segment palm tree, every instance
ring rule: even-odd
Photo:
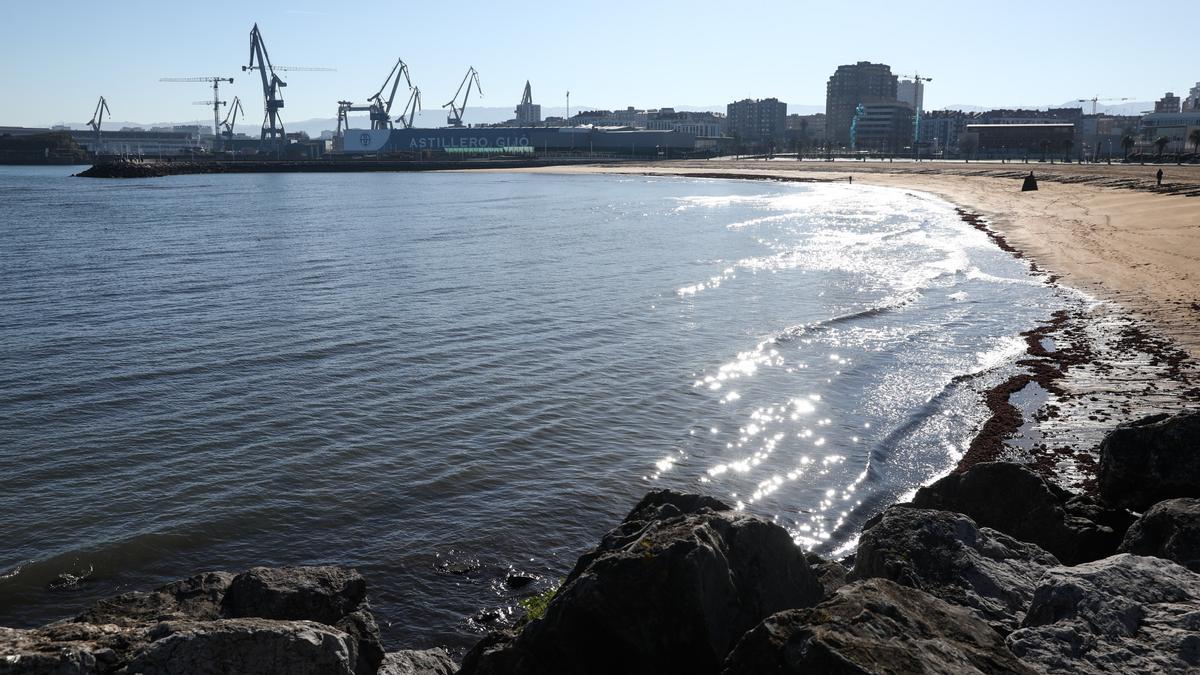
[[[1163,153],[1167,144],[1169,143],[1168,137],[1164,136],[1160,136],[1155,140],[1153,144],[1156,150],[1156,153],[1160,158]]]
[[[1189,133],[1188,139],[1193,145],[1193,151],[1199,153],[1200,153],[1200,129],[1194,129]]]
[[[1069,138],[1063,140],[1062,145],[1064,153],[1064,163],[1070,163],[1070,152],[1074,145],[1074,140]]]
[[[1125,152],[1125,157],[1127,160],[1132,148],[1137,144],[1134,136],[1130,134],[1126,134],[1121,139],[1120,143]]]

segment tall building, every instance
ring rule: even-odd
[[[914,121],[914,109],[904,102],[895,101],[864,104],[864,112],[856,126],[856,149],[895,154],[910,152],[913,143]]]
[[[1192,87],[1189,91],[1188,95],[1184,100],[1182,110],[1185,112],[1191,112],[1200,111],[1200,82],[1197,82],[1196,86]]]
[[[908,103],[915,110],[923,109],[923,93],[924,85],[923,81],[915,81],[906,79],[898,81],[897,88],[897,100]]]
[[[1172,92],[1167,92],[1164,96],[1155,103],[1155,113],[1179,113],[1181,110],[1181,102],[1179,97]]]
[[[516,121],[518,126],[531,126],[540,124],[542,120],[540,105],[532,103],[531,86],[527,80],[524,90],[521,102],[515,109]]]
[[[785,142],[786,132],[787,104],[774,98],[768,98],[759,100],[747,99],[728,104],[727,109],[728,130],[730,135],[736,138],[746,147],[758,150],[768,150],[772,148],[781,148]]]
[[[897,101],[898,80],[887,64],[876,64],[864,61],[851,65],[841,65],[828,80],[826,106],[826,137],[836,144],[849,145],[851,123],[859,104],[893,103]]]

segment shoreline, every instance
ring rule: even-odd
[[[1174,413],[1200,402],[1200,236],[1188,240],[1189,230],[1200,235],[1200,201],[1187,198],[1200,195],[1200,167],[1193,171],[1195,183],[1178,183],[1159,189],[1153,182],[1128,176],[1140,167],[1044,166],[1059,173],[1041,175],[1039,192],[1020,193],[1021,173],[996,165],[980,169],[967,166],[827,165],[777,169],[762,161],[733,163],[722,169],[709,162],[617,166],[607,165],[560,167],[515,171],[562,174],[610,174],[813,183],[841,182],[848,173],[863,184],[927,192],[950,203],[964,223],[986,234],[996,246],[1029,264],[1031,274],[1042,275],[1047,284],[1072,289],[1097,298],[1097,303],[1056,312],[1039,326],[1020,333],[1027,349],[1013,360],[1017,373],[981,393],[989,415],[951,473],[960,473],[977,464],[992,461],[1017,461],[1068,489],[1094,495],[1100,442],[1113,425],[1160,413]],[[1164,239],[1142,264],[1129,261],[1144,239]],[[1161,218],[1158,227],[1138,228],[1139,210]],[[1105,229],[1118,232],[1111,237],[1096,233]],[[1004,201],[1017,207],[1006,214]],[[1097,264],[1113,273],[1096,272]]]

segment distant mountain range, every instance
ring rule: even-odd
[[[494,124],[514,118],[514,107],[468,107],[463,120],[470,124]],[[1011,109],[1082,108],[1086,114],[1091,112],[1091,103],[1072,101],[1063,104],[1034,106],[1030,105],[1010,105],[986,107],[970,104],[955,104],[937,107],[936,109],[978,112],[999,108]],[[336,129],[336,117],[292,121],[284,119],[285,129],[290,132],[302,131],[315,138],[324,131]],[[1148,110],[1153,110],[1154,102],[1130,102],[1117,105],[1097,104],[1097,112],[1115,115],[1139,115]],[[438,127],[446,125],[446,111],[439,108],[420,111],[416,117],[415,125],[421,127]],[[195,120],[184,122],[157,122],[153,123],[122,121],[106,121],[105,128],[139,127],[146,128],[193,124],[208,125],[205,121]],[[788,109],[789,114],[805,114],[824,113],[825,105],[789,104]],[[721,105],[696,106],[674,106],[678,111],[725,112],[727,106]],[[567,112],[565,106],[542,106],[543,117],[564,117]],[[236,131],[253,135],[258,133],[261,126],[257,123],[237,124]],[[350,117],[352,127],[361,128],[368,125],[366,115]],[[586,105],[574,106],[570,107],[572,113],[598,109],[613,109]],[[86,123],[65,123],[73,129],[86,129]],[[257,120],[259,116],[252,113],[248,118]]]

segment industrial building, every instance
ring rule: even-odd
[[[850,146],[850,130],[859,104],[893,103],[897,101],[898,80],[887,64],[877,64],[863,61],[855,64],[839,66],[828,80],[826,102],[826,131],[827,139],[837,145]]]
[[[746,150],[763,152],[778,148],[782,148],[786,140],[787,104],[774,98],[760,99],[745,99],[727,105],[728,133]]]
[[[541,106],[532,102],[531,84],[527,80],[521,101],[515,109],[515,121],[517,127],[535,126],[542,122]]]
[[[431,156],[446,155],[479,155],[545,153],[566,153],[577,154],[596,153],[637,156],[684,155],[694,152],[696,136],[674,131],[643,130],[608,130],[585,126],[571,127],[481,127],[422,129],[418,128],[381,130],[363,129],[348,129],[340,152],[352,154],[385,154]]]

